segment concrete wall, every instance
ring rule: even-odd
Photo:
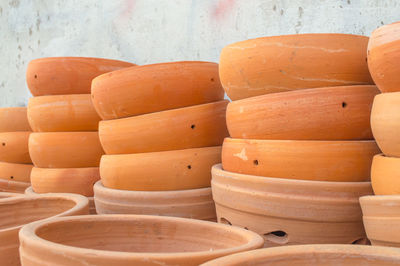
[[[230,43],[255,37],[285,34],[321,32],[335,32],[368,35],[378,26],[400,20],[400,1],[396,0],[173,0],[0,0],[0,49],[1,53],[0,68],[0,106],[24,106],[31,95],[26,87],[25,74],[27,63],[34,58],[50,56],[87,56],[111,58],[125,60],[140,64],[184,60],[205,60],[218,62],[219,53],[224,46]]]

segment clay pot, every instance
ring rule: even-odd
[[[74,57],[51,57],[47,58],[42,58],[33,60],[29,62],[26,73],[26,79],[29,89],[34,96],[51,95],[76,94],[85,94],[90,93],[92,79],[101,74],[108,72],[135,65],[131,63],[115,60],[96,58]]]
[[[24,194],[17,193],[7,192],[0,192],[0,199],[4,199],[12,197],[24,196]]]
[[[371,110],[374,97],[379,91],[376,86],[368,85],[348,86],[321,88],[268,94],[232,102],[228,104],[226,117],[228,129],[231,137],[237,138],[258,139],[302,140],[348,140],[373,139],[370,123]]]
[[[61,95],[34,97],[29,99],[28,108],[28,119],[33,131],[39,132],[76,131],[97,131],[100,118],[94,108],[92,103],[90,94],[77,94],[73,95]]]
[[[33,165],[31,164],[18,164],[12,163],[0,162],[0,179],[10,180],[11,181],[30,182],[30,176]]]
[[[24,266],[42,265],[46,264],[53,265],[95,265],[100,266],[117,265],[121,266],[136,265],[198,265],[209,260],[237,252],[255,249],[262,246],[262,238],[255,233],[238,228],[205,221],[171,217],[136,215],[96,215],[92,216],[65,217],[28,224],[20,232],[20,245],[21,261]],[[42,254],[46,254],[45,258]]]
[[[210,261],[201,266],[228,266],[251,265],[264,265],[285,266],[289,265],[304,266],[314,265],[315,266],[335,266],[339,265],[344,266],[364,265],[375,266],[380,266],[399,265],[400,261],[400,250],[394,248],[365,246],[357,245],[299,245],[295,246],[290,246],[262,249],[234,254]]]
[[[374,192],[377,195],[395,195],[400,194],[400,158],[388,157],[382,154],[374,156],[371,169],[371,181]]]
[[[112,189],[104,187],[100,180],[94,186],[95,199],[97,212],[99,214],[142,214],[151,215],[170,216],[203,220],[216,221],[215,205],[211,193],[211,188],[205,188],[188,190],[172,191],[131,191]]]
[[[100,167],[100,174],[102,182],[105,187],[124,190],[151,191],[181,190],[203,188],[210,187],[211,175],[210,170],[213,165],[221,161],[221,146],[209,147],[171,151],[148,153],[143,153],[120,155],[104,155],[101,160]]]
[[[345,34],[298,34],[292,35],[266,37],[248,40],[231,44],[223,48],[220,57],[219,73],[222,85],[230,98],[236,100],[259,95],[308,88],[369,84],[373,84],[366,62],[366,51],[369,37]]]
[[[0,108],[0,132],[4,132],[25,131],[31,131],[31,129],[27,119],[27,108],[25,107],[10,107],[6,108]]]
[[[101,118],[107,120],[156,112],[212,102],[224,99],[224,92],[219,80],[218,69],[218,64],[209,62],[191,61],[184,62],[175,62],[147,65],[129,68],[102,75],[94,79],[92,83],[92,97],[93,103]]]
[[[99,140],[98,132],[46,132],[44,133],[32,133],[29,139],[29,152],[34,165],[40,168],[73,168],[98,167],[100,162],[101,157],[104,153]]]
[[[4,132],[0,133],[0,161],[12,163],[16,163],[27,164],[32,163],[29,153],[28,144],[29,135],[32,133],[28,131],[23,132]]]
[[[374,141],[310,141],[302,140],[298,141],[286,140],[254,140],[226,138],[223,145],[222,152],[222,165],[224,170],[231,172],[261,176],[294,179],[347,182],[370,181],[371,164],[373,156],[380,152],[378,147]]]
[[[399,136],[400,128],[400,92],[395,93],[386,93],[378,95],[375,98],[371,114],[371,123],[372,131],[378,145],[384,154],[389,156],[400,157],[400,134]]]
[[[222,170],[220,165],[215,165],[212,169],[212,192],[216,207],[217,217],[219,222],[246,228],[264,236],[266,247],[282,245],[303,244],[344,244],[365,241],[365,234],[362,222],[361,212],[358,197],[372,194],[371,184],[367,182],[338,182],[298,180],[262,177],[251,175],[238,174]]]
[[[0,192],[7,192],[20,193],[24,193],[25,189],[30,186],[30,182],[13,181],[2,179],[0,179]]]
[[[228,132],[226,127],[225,114],[228,101],[222,101],[213,103],[188,107],[121,119],[106,121],[101,121],[99,125],[99,137],[106,154],[122,154],[152,152],[175,150],[221,145],[224,138],[228,136]]]
[[[49,195],[38,197],[33,196],[19,197],[15,197],[7,199],[2,199],[0,202],[0,258],[2,265],[20,265],[19,251],[18,253],[19,243],[18,234],[22,226],[31,222],[44,219],[62,216],[88,214],[88,204],[87,199],[80,195],[68,194],[49,194]],[[43,256],[44,252],[39,256]]]

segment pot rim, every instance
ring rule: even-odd
[[[99,61],[118,62],[129,63],[133,65],[131,66],[135,66],[135,64],[130,62],[116,59],[105,58],[99,57],[90,57],[72,56],[62,56],[58,57],[42,57],[33,59],[28,63],[35,62],[33,63],[42,62],[52,61],[63,60],[72,60],[70,61],[77,60],[92,60]]]
[[[223,142],[227,141],[237,143],[247,142],[247,143],[251,142],[262,143],[260,142],[269,143],[292,143],[297,142],[295,143],[310,144],[343,144],[372,143],[376,143],[376,141],[374,140],[287,140],[265,139],[246,139],[238,138],[226,137]]]
[[[3,186],[10,187],[10,186],[13,187],[25,188],[30,186],[30,183],[28,182],[16,181],[4,179],[0,179],[0,192],[3,187]],[[25,190],[21,189],[22,192]]]
[[[360,204],[363,205],[363,204],[367,205],[373,203],[386,203],[392,201],[398,203],[400,203],[400,195],[367,195],[359,198]]]
[[[25,195],[33,196],[37,195],[35,196],[41,196],[51,194],[70,194],[79,195],[81,194],[71,193],[54,193],[50,192],[46,193],[37,193],[33,190],[32,186],[30,186],[26,188],[24,192]],[[89,197],[81,195],[84,196],[82,197],[88,198],[89,201],[94,200],[94,197]]]

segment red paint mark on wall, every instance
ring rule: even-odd
[[[219,0],[218,3],[212,13],[212,17],[217,20],[221,20],[225,18],[228,13],[232,10],[234,5],[235,5],[235,0]]]
[[[136,0],[125,0],[123,6],[123,8],[119,16],[123,19],[128,19],[131,15],[133,12],[136,2]]]

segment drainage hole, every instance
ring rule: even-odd
[[[195,128],[195,124],[192,124],[191,127],[191,129],[194,129]]]
[[[13,179],[15,177],[11,176],[10,175],[10,179]]]
[[[259,164],[258,160],[254,160],[253,163],[254,165],[258,165]]]
[[[2,146],[6,146],[6,142],[5,144],[3,141]]]
[[[186,167],[190,170],[192,168],[191,165],[189,165]]]
[[[346,102],[342,102],[342,108],[346,108],[347,107],[347,103]]]

